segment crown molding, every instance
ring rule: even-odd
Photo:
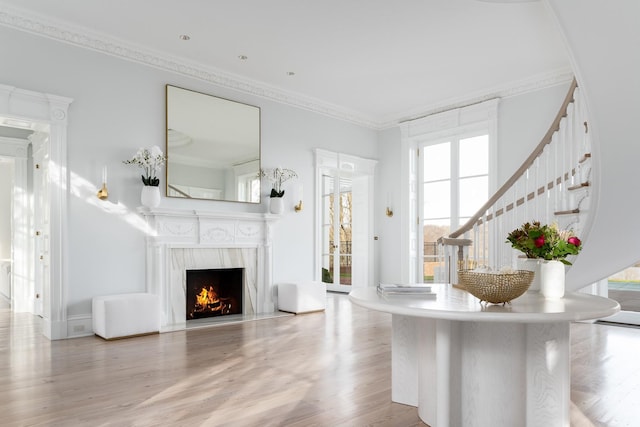
[[[571,81],[573,74],[570,70],[564,69],[480,91],[473,94],[450,99],[429,105],[425,105],[399,114],[383,117],[371,117],[349,109],[298,93],[286,90],[202,64],[175,57],[103,35],[93,34],[87,29],[71,26],[67,23],[52,20],[21,9],[11,8],[0,4],[0,25],[27,32],[79,47],[88,49],[203,81],[244,93],[306,110],[376,130],[382,130],[396,126],[400,123],[432,114],[481,102],[497,97],[502,98],[517,95]]]
[[[205,65],[174,57],[103,35],[92,34],[86,29],[71,26],[67,23],[57,22],[26,11],[0,5],[0,25],[23,31],[128,60],[211,83],[245,93],[307,110],[370,128],[377,128],[376,121],[367,116],[315,98],[289,91]]]
[[[394,116],[389,116],[379,122],[378,127],[379,130],[390,128],[396,126],[401,123],[426,117],[427,116],[451,110],[481,103],[493,99],[498,98],[503,99],[528,93],[562,84],[569,84],[575,76],[569,68],[563,68],[547,73],[539,74],[529,78],[514,82],[511,82],[455,98],[451,98],[434,104],[419,107]]]

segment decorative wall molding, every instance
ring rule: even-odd
[[[289,91],[212,67],[188,61],[162,53],[155,52],[146,48],[101,35],[91,34],[85,29],[72,26],[67,23],[55,22],[44,17],[4,6],[0,6],[0,25],[23,31],[150,66],[159,69],[179,74],[280,103],[303,109],[376,130],[380,130],[395,127],[398,123],[454,108],[465,106],[497,97],[504,98],[571,81],[573,75],[571,70],[562,69],[517,82],[509,82],[503,85],[460,97],[422,106],[399,114],[385,117],[371,117],[349,109],[298,93]]]

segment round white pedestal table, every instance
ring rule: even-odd
[[[436,298],[417,295],[403,296],[380,296],[374,288],[355,289],[350,294],[351,303],[370,309],[392,314],[392,401],[418,407],[419,417],[431,427],[463,426],[468,427],[526,426],[537,427],[569,427],[570,395],[570,322],[607,317],[619,311],[620,305],[611,299],[579,293],[567,293],[563,299],[545,300],[538,292],[530,292],[505,305],[486,305],[468,293],[447,284],[433,284]]]

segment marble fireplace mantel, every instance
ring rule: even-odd
[[[148,227],[146,242],[146,291],[160,296],[161,332],[186,328],[184,270],[191,268],[227,268],[242,267],[246,269],[245,286],[246,307],[245,314],[263,314],[275,312],[272,277],[272,228],[280,216],[260,213],[238,213],[150,208],[138,208],[138,212],[145,218]]]

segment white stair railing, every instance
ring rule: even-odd
[[[585,110],[575,78],[557,116],[538,145],[512,177],[488,200],[468,222],[459,229],[438,241],[439,259],[444,265],[439,269],[445,275],[435,279],[457,284],[457,270],[461,268],[472,268],[483,265],[496,270],[506,266],[517,268],[518,253],[506,241],[507,234],[524,223],[537,220],[543,223],[557,223],[561,229],[572,229],[579,236],[588,215],[591,172],[591,147]]]

